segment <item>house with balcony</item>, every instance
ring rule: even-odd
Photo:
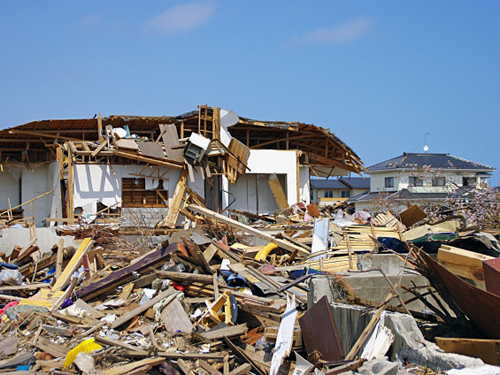
[[[355,204],[356,210],[364,210],[373,211],[374,207],[382,200],[390,203],[391,208],[397,211],[402,211],[414,204],[422,205],[433,205],[438,206],[444,202],[448,196],[459,189],[464,189],[479,185],[487,182],[495,168],[491,166],[471,161],[445,153],[405,153],[396,157],[371,166],[367,168],[370,178],[370,190],[360,194],[351,196],[348,201]]]
[[[321,205],[329,205],[348,200],[352,196],[358,195],[365,192],[369,191],[370,187],[370,178],[358,177],[342,177],[337,179],[311,179],[310,183],[311,185],[311,201]]]

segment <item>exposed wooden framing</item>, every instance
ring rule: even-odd
[[[297,189],[296,196],[296,202],[300,202],[300,157],[301,152],[298,149],[296,152],[296,191]],[[288,141],[287,143],[287,150],[288,148]]]
[[[179,163],[176,163],[163,160],[157,159],[151,157],[147,157],[142,155],[130,153],[123,151],[114,150],[113,152],[116,156],[123,157],[129,159],[136,160],[141,162],[153,164],[162,165],[178,169],[180,169],[184,168],[183,164]]]
[[[73,138],[69,137],[66,137],[58,135],[54,135],[45,133],[41,133],[29,131],[20,130],[16,130],[12,129],[14,130],[9,130],[9,134],[21,134],[39,137],[41,137],[57,139],[69,141],[74,141],[78,142],[82,140],[80,139]]]
[[[213,120],[212,127],[213,132],[212,139],[216,139],[219,140],[220,138],[220,110],[218,107],[214,106],[213,109]]]
[[[318,138],[319,134],[307,135],[300,135],[292,137],[289,137],[287,131],[287,143],[292,140],[304,139],[309,138]],[[281,139],[279,138],[277,139],[275,138],[271,140],[266,142],[260,143],[250,147],[252,149],[257,149],[263,146],[266,146],[274,143],[278,143]]]
[[[96,155],[100,153],[107,145],[107,144],[105,140],[102,140],[101,144],[93,151],[92,150],[91,156],[92,158],[96,157]]]
[[[346,164],[343,163],[333,159],[328,158],[309,152],[307,152],[309,159],[309,163],[313,165],[315,161],[319,163],[319,164],[328,165],[341,168],[349,171],[357,173],[361,172],[362,168],[357,168],[353,166]]]

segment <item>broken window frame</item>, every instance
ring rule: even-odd
[[[145,178],[127,178],[123,177],[121,181],[122,199],[122,207],[129,208],[151,207],[156,208],[164,208],[168,207],[168,190],[163,188],[163,180],[159,180],[158,188],[149,190],[146,189]],[[167,200],[166,204],[160,196],[161,193]],[[132,188],[130,188],[130,181],[131,183]],[[137,201],[141,199],[141,203]],[[131,194],[131,200],[129,199]]]

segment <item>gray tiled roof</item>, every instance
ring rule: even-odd
[[[312,188],[317,189],[370,189],[370,178],[352,177],[351,178],[329,179],[311,179],[311,184]]]
[[[402,155],[374,165],[367,168],[369,172],[377,172],[396,169],[407,169],[420,168],[424,166],[430,166],[434,168],[443,169],[475,170],[492,171],[496,168],[483,164],[474,162],[448,154],[428,153],[404,153]]]
[[[367,192],[359,194],[349,198],[348,202],[365,202],[372,201],[383,194],[385,194],[388,200],[416,200],[445,199],[450,195],[447,193],[413,193],[406,189],[403,189],[398,191],[392,192]]]

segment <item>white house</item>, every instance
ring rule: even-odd
[[[372,210],[376,201],[382,199],[392,202],[393,208],[404,210],[410,205],[417,204],[428,204],[439,205],[453,192],[460,188],[470,187],[476,184],[486,183],[495,168],[484,164],[474,162],[448,154],[440,153],[404,153],[399,156],[371,166],[367,168],[370,178],[370,191],[352,197],[348,200],[354,203],[357,210]]]

